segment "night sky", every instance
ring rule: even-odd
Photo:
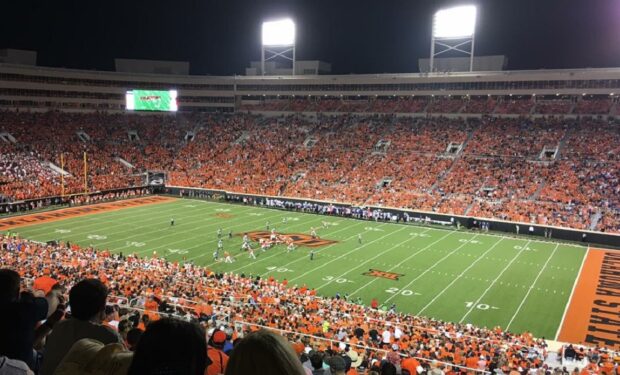
[[[250,60],[260,59],[260,25],[263,20],[285,15],[293,18],[297,25],[297,59],[323,60],[332,63],[333,73],[340,74],[354,73],[417,72],[417,58],[428,57],[430,48],[431,15],[439,8],[464,3],[453,1],[411,0],[302,0],[276,1],[244,0],[122,0],[39,0],[14,0],[5,2],[0,9],[0,47],[38,50],[38,65],[85,69],[114,70],[114,57],[190,61],[192,74],[230,75],[243,73]],[[470,2],[478,5],[476,55],[503,54],[509,58],[508,69],[571,68],[620,66],[620,0],[479,0]]]

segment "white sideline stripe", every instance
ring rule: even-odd
[[[469,240],[464,242],[455,249],[447,254],[443,257],[437,261],[430,267],[425,267],[425,270],[415,278],[401,288],[401,290],[410,287],[414,282],[418,280],[446,259],[451,256],[464,246],[470,244]],[[385,304],[397,296],[398,294],[396,293],[386,299],[384,302]],[[474,239],[480,234],[475,234],[470,240]],[[396,266],[400,266],[400,262],[399,264]],[[456,231],[450,232],[455,233]]]
[[[407,228],[405,227],[400,229],[382,236],[365,244],[337,257],[332,260],[310,270],[288,281],[293,281],[298,279],[321,268],[325,267],[325,266],[334,262],[365,247],[370,244],[378,241],[384,238],[392,235]]]
[[[527,299],[529,295],[534,288],[534,286],[540,277],[550,261],[554,255],[559,246],[559,243],[557,243],[550,256],[545,263],[534,280],[532,284],[529,288],[526,294],[522,300],[516,311],[505,328],[507,332],[512,323],[520,311],[522,307]]]
[[[192,215],[185,216],[185,218],[194,218],[198,217],[198,220],[192,220],[185,222],[184,227],[191,226],[190,224],[198,223],[202,222],[209,223],[213,221],[217,221],[217,218],[203,216],[211,212],[207,210],[202,210],[196,213]],[[157,229],[150,231],[140,231],[136,234],[129,236],[125,237],[121,239],[105,241],[100,243],[96,243],[98,248],[102,245],[122,241],[126,241],[129,239],[140,236],[143,236],[147,234],[152,234],[164,231],[161,227],[154,227]],[[186,230],[176,231],[173,233],[180,234],[190,232],[196,230],[196,227],[192,227],[192,229]],[[136,228],[129,228],[131,229],[109,233],[114,234],[136,231]],[[159,237],[149,238],[149,241],[167,237],[168,235]],[[158,222],[164,219],[160,219],[159,215],[152,220],[158,220]],[[209,224],[201,228],[208,228],[214,225],[214,224]],[[138,229],[142,229],[144,227],[143,225]],[[217,222],[215,224],[220,224],[221,226],[221,223]],[[170,228],[168,225],[166,228]]]
[[[428,250],[430,247],[443,240],[455,232],[456,231],[450,231],[449,233],[443,236],[410,255],[397,264],[388,269],[388,273],[395,269],[401,266],[406,261],[424,251]],[[351,296],[357,293],[376,281],[378,279],[374,278],[362,286],[357,289],[353,292],[348,295]],[[462,246],[461,244],[457,249],[465,245],[464,242]],[[411,239],[415,238],[413,235]],[[425,231],[426,233],[430,228]],[[402,243],[398,245],[399,247]]]
[[[382,255],[402,246],[406,242],[413,240],[416,237],[412,236],[408,238],[385,250],[384,250],[370,259],[367,259],[358,265],[350,269],[341,275],[335,277],[319,287],[315,289],[318,290],[332,283],[332,281],[339,279],[346,275],[350,272],[359,268],[365,264],[369,262],[374,260]],[[449,232],[447,235],[434,242],[439,241],[444,238],[450,235]],[[354,295],[358,290],[348,295],[350,296]]]
[[[267,260],[279,255],[281,255],[281,252],[275,252],[274,250],[274,254],[268,256],[262,257],[262,256],[255,260],[254,262],[248,263],[240,267],[233,270],[227,272],[235,272],[248,266],[253,266],[263,260]],[[327,235],[332,235],[339,232],[350,229],[356,225],[354,224],[352,225],[346,226],[339,229],[333,232],[327,233]],[[327,247],[335,245],[336,243],[332,244],[327,246]],[[300,225],[301,223],[297,224]],[[307,224],[307,222],[304,223]],[[280,266],[283,267],[285,266]]]
[[[503,274],[520,255],[528,246],[531,242],[531,240],[526,243],[504,268],[502,270],[500,273],[485,290],[482,294],[472,305],[472,306],[459,321],[461,324],[463,321],[479,303],[486,294],[495,284]]]
[[[577,276],[574,281],[572,289],[568,300],[563,313],[562,318],[556,332],[554,339],[557,341],[558,337],[563,325],[568,309],[571,304],[577,284],[581,276],[584,264],[591,250],[588,246],[585,253],[580,266]]]
[[[477,263],[484,258],[484,256],[494,249],[500,242],[504,240],[504,238],[501,238],[497,241],[488,249],[482,254],[455,278],[440,292],[426,305],[417,313],[414,315],[419,315],[438,299],[442,295],[468,271]]]
[[[212,253],[208,250],[201,254],[195,256],[186,260],[189,261],[200,258],[207,255],[212,255]],[[299,225],[307,225],[311,222],[316,221],[314,220],[310,221],[310,222],[306,221],[300,221],[287,227],[295,227]],[[202,244],[193,246],[185,249],[186,250],[192,249],[198,247],[211,243],[215,243],[215,239]],[[209,264],[201,266],[204,267],[208,267],[217,264],[221,262],[214,262]],[[278,215],[274,216],[270,216],[266,218],[269,218],[279,217],[283,215]],[[234,227],[247,224],[248,220],[243,223],[235,226]],[[234,272],[237,270],[226,271],[229,272]],[[255,263],[250,263],[245,266],[254,264]],[[260,217],[264,220],[266,217]],[[238,269],[244,268],[243,266]],[[253,222],[252,220],[248,222]]]

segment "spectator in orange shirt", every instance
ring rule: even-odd
[[[215,330],[212,334],[210,339],[208,343],[208,348],[207,353],[210,360],[211,364],[205,373],[207,375],[215,375],[224,374],[229,360],[229,356],[223,352],[223,347],[225,343],[227,336],[225,332],[220,330]]]

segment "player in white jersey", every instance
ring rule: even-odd
[[[254,253],[254,250],[251,248],[248,249],[249,254],[249,258],[256,259],[256,257]]]
[[[311,227],[311,231],[310,233],[312,238],[315,239],[317,238],[317,233],[314,227]]]
[[[295,246],[293,242],[291,240],[288,244],[287,249],[287,253],[289,253],[295,250],[296,247]]]

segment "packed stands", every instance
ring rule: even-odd
[[[427,108],[428,113],[459,113],[464,104],[463,100],[459,98],[454,98],[447,96],[449,97],[439,97],[432,99]]]
[[[265,118],[248,114],[226,115],[187,114],[134,116],[126,115],[7,112],[1,118],[0,130],[15,137],[17,144],[3,143],[0,190],[7,201],[61,194],[61,178],[59,172],[50,168],[48,162],[64,167],[65,194],[83,192],[83,153],[87,154],[87,172],[89,191],[141,185],[144,170],[165,170],[170,185],[204,187],[239,192],[310,198],[359,204],[372,204],[529,222],[618,232],[620,214],[618,164],[620,137],[617,122],[600,119],[518,118],[489,117],[466,119],[439,117],[409,118],[386,115],[319,116],[315,121],[296,116]],[[378,101],[390,102],[390,106],[400,107],[408,103],[424,103],[415,97],[356,102],[350,105],[376,107]],[[298,99],[316,107],[343,106],[348,102],[330,98],[318,100]],[[78,131],[88,135],[88,141],[79,137]],[[190,141],[184,137],[190,132],[195,135]]]
[[[535,109],[535,113],[542,114],[566,114],[571,113],[574,105],[574,102],[570,99],[551,99],[553,100],[545,99],[537,99]]]
[[[516,114],[525,115],[530,114],[535,103],[532,99],[528,98],[514,98],[511,96],[499,100],[495,109],[494,113],[503,114]]]
[[[579,114],[593,114],[600,115],[609,114],[612,106],[612,100],[608,97],[585,97],[585,96],[578,100],[577,101],[574,109],[574,113]]]
[[[496,106],[496,99],[491,97],[477,98],[472,98],[465,101],[465,105],[462,111],[464,113],[477,113],[488,114],[493,112]]]

